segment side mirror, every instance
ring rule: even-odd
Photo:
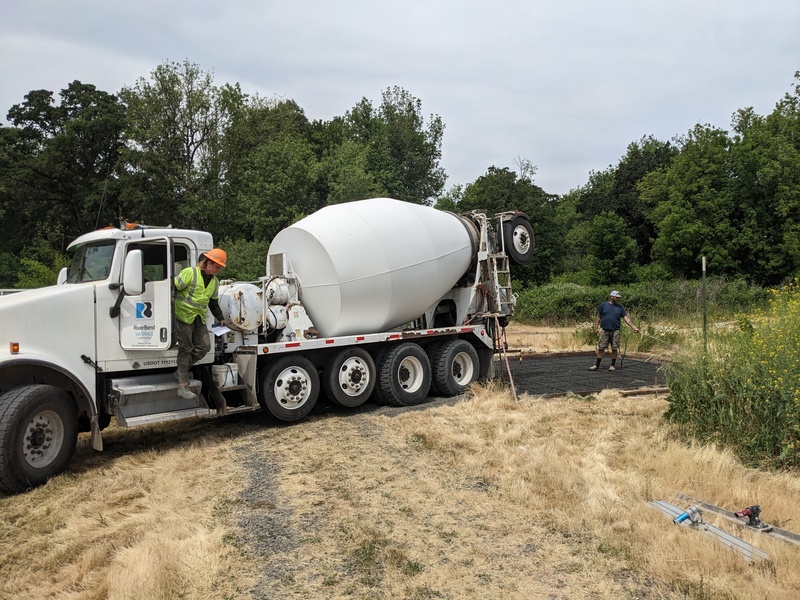
[[[68,274],[68,268],[64,266],[59,272],[57,280],[57,285],[62,285],[66,283],[67,282]]]
[[[123,285],[124,293],[129,296],[138,296],[142,294],[144,290],[143,261],[143,254],[141,250],[132,250],[127,255],[124,262],[123,273]]]

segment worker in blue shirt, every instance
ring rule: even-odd
[[[623,319],[633,330],[636,334],[640,330],[632,323],[623,306],[619,302],[621,295],[619,291],[615,290],[610,293],[609,300],[599,306],[594,326],[594,331],[599,337],[595,364],[589,368],[594,371],[598,369],[605,351],[610,343],[612,349],[610,371],[616,371],[615,365],[620,343],[620,336],[621,323]]]

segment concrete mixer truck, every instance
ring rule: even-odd
[[[253,282],[221,281],[219,299],[227,327],[214,330],[211,315],[207,320],[214,342],[209,353],[193,367],[194,400],[177,396],[176,353],[173,331],[173,276],[213,247],[212,235],[200,231],[136,225],[87,233],[70,244],[71,265],[60,273],[56,286],[0,296],[0,488],[13,493],[39,485],[68,466],[79,432],[89,432],[93,449],[102,450],[102,430],[112,421],[128,427],[190,417],[220,415],[261,409],[280,421],[296,421],[310,413],[321,394],[342,407],[357,407],[369,399],[399,406],[415,405],[430,395],[451,396],[463,393],[472,381],[489,376],[500,332],[515,309],[509,265],[529,262],[535,245],[530,220],[518,211],[489,216],[479,210],[460,215],[386,198],[327,206],[278,233],[269,247],[264,276]]]

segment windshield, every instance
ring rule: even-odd
[[[77,283],[102,280],[106,279],[110,272],[115,246],[115,241],[104,241],[85,245],[77,248],[71,262],[68,273],[67,283]]]

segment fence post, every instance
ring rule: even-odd
[[[707,309],[706,286],[706,257],[704,254],[702,257],[702,300],[703,322],[703,330],[704,352],[707,355]]]

